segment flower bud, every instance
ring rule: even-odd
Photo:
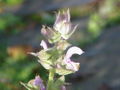
[[[53,29],[52,28],[43,26],[41,30],[41,33],[48,39],[49,43],[53,43],[58,42],[61,38],[60,34]]]
[[[66,12],[64,11],[61,13],[60,11],[56,16],[56,20],[54,24],[54,29],[60,33],[62,38],[64,39],[68,39],[73,33],[75,30],[77,26],[78,25],[72,25],[70,21],[70,17],[69,8]]]

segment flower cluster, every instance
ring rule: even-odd
[[[40,45],[43,49],[40,51],[36,53],[29,53],[31,54],[37,57],[38,57],[38,62],[46,69],[50,72],[49,77],[48,83],[46,89],[40,77],[38,76],[36,76],[34,80],[32,80],[31,86],[38,89],[34,89],[37,90],[65,90],[64,81],[64,77],[65,75],[73,73],[79,70],[80,64],[80,63],[72,61],[71,58],[73,54],[76,54],[81,55],[83,52],[79,47],[75,46],[73,46],[69,43],[67,41],[76,29],[77,25],[73,25],[70,21],[70,17],[69,8],[67,11],[59,12],[56,15],[56,19],[54,24],[52,28],[51,27],[43,26],[41,30],[41,33],[45,36],[49,43],[55,45],[52,47],[48,47],[47,43],[43,40],[41,41]],[[54,75],[55,73],[59,75],[61,75],[61,77],[56,80],[54,80]],[[53,85],[55,86],[52,86]],[[56,88],[53,88],[54,87]]]

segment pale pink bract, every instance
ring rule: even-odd
[[[77,27],[77,25],[73,25],[70,21],[70,14],[69,9],[65,12],[66,11],[61,12],[63,13],[59,12],[58,13],[56,16],[56,20],[54,24],[54,29],[60,33],[62,38],[67,39],[73,34]]]

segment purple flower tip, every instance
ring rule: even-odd
[[[40,87],[40,90],[46,90],[42,80],[40,77],[41,76],[36,76],[34,80],[34,85]]]

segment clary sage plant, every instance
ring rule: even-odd
[[[40,76],[36,76],[35,79],[29,81],[27,84],[23,83],[21,84],[23,85],[29,90],[66,90],[65,85],[65,75],[67,75],[73,73],[74,73],[79,70],[80,64],[80,63],[75,62],[71,60],[72,55],[75,54],[81,55],[83,52],[79,47],[75,46],[73,46],[69,43],[67,41],[74,32],[76,30],[77,26],[78,25],[73,25],[70,21],[70,16],[69,9],[67,10],[62,12],[58,12],[56,15],[56,19],[54,24],[53,27],[49,27],[45,26],[42,27],[41,32],[43,34],[50,44],[55,45],[51,47],[48,47],[47,43],[43,40],[41,41],[40,45],[43,49],[40,51],[36,53],[31,52],[30,54],[34,55],[34,56],[38,57],[38,61],[43,67],[49,71],[49,75],[48,80],[46,84],[44,83]],[[55,74],[58,74],[59,76],[59,78],[54,78]]]

